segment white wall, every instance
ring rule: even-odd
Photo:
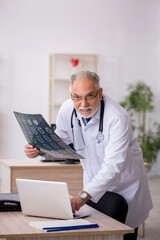
[[[30,113],[41,113],[47,120],[48,114],[48,55],[55,52],[87,53],[96,53],[100,54],[101,62],[101,72],[102,84],[106,93],[117,101],[121,101],[126,93],[127,84],[141,79],[151,86],[155,96],[156,113],[152,115],[154,120],[160,121],[160,93],[159,95],[160,84],[160,1],[156,0],[11,0],[0,0],[0,78],[3,82],[0,87],[0,158],[25,158],[23,151],[25,140],[21,131],[13,115],[13,111],[20,111]],[[154,175],[160,175],[160,167],[159,161],[153,171]]]

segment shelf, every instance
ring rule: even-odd
[[[60,103],[50,103],[49,106],[52,107],[60,107],[63,103],[64,102]]]
[[[51,124],[56,122],[56,120],[57,114],[61,105],[66,99],[70,98],[69,87],[71,74],[75,73],[75,72],[84,69],[82,70],[87,70],[95,72],[99,74],[99,55],[95,54],[91,54],[63,53],[54,53],[49,56],[50,65],[49,74],[49,123]],[[78,62],[76,66],[75,65],[74,67],[70,60],[74,60]]]
[[[70,79],[59,79],[58,78],[54,79],[55,83],[56,81],[59,82],[65,82],[69,83],[70,81]]]

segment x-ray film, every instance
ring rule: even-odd
[[[28,143],[32,145],[40,150],[39,154],[43,156],[47,159],[54,160],[62,159],[62,160],[67,158],[72,159],[82,159],[83,157],[75,152],[75,151],[63,142],[58,136],[51,128],[45,120],[41,114],[27,114],[16,112],[14,112],[16,118],[19,124]]]

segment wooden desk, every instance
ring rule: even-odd
[[[64,164],[49,162],[51,163],[44,163],[37,159],[17,160],[10,160],[6,159],[2,160],[1,158],[0,162],[1,166],[1,187],[0,191],[5,193],[6,192],[17,192],[16,183],[16,178],[35,179],[39,180],[58,181],[67,182],[69,190],[69,193],[74,196],[75,195],[80,191],[82,190],[83,184],[83,171],[81,165],[82,164],[76,164],[64,165]]]
[[[85,205],[82,209],[82,211],[88,211],[92,213],[90,217],[84,218],[92,223],[98,223],[100,227],[99,228],[87,229],[75,230],[55,232],[50,232],[48,233],[36,228],[30,226],[29,223],[31,221],[49,221],[49,220],[53,221],[53,219],[31,217],[23,215],[21,212],[10,212],[6,213],[0,212],[0,238],[6,238],[10,240],[12,239],[35,240],[74,240],[123,240],[123,234],[128,233],[132,233],[133,231],[131,228],[105,215]]]

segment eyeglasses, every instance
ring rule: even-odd
[[[99,89],[96,94],[90,93],[83,97],[81,96],[76,95],[76,94],[73,96],[71,95],[72,100],[77,103],[82,101],[84,99],[86,101],[90,101],[97,97],[98,94],[100,89]]]

